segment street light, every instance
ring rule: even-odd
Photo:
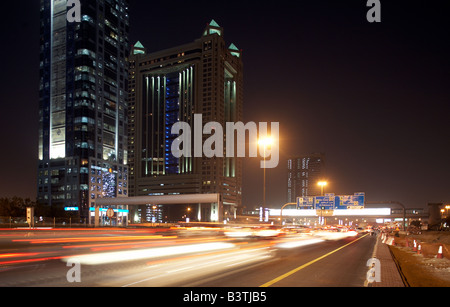
[[[319,181],[318,184],[321,188],[321,196],[325,195],[324,194],[324,188],[327,184],[327,182],[325,181]],[[322,207],[320,211],[320,220],[323,225],[324,220],[323,215],[323,213],[324,207]]]
[[[190,223],[190,213],[191,209],[189,206],[187,209],[188,213],[188,217],[187,218]]]
[[[319,181],[318,184],[321,188],[321,196],[325,195],[324,194],[324,186],[328,185],[327,184],[327,182],[325,181]]]
[[[266,147],[273,145],[274,141],[272,137],[268,136],[267,136],[260,138],[258,141],[258,145],[263,146],[268,146]],[[265,147],[264,148],[265,150]]]
[[[272,137],[265,136],[265,137],[260,138],[258,141],[258,145],[263,147],[263,156],[264,162],[263,175],[263,208],[265,208],[266,198],[266,152],[266,148],[272,145],[273,145],[274,141]]]

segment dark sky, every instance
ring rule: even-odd
[[[327,178],[330,184],[325,191],[343,195],[365,191],[368,201],[397,200],[410,207],[424,207],[429,202],[450,202],[450,34],[449,1],[381,0],[381,23],[369,23],[366,19],[366,0],[228,1],[162,1],[130,0],[131,43],[140,40],[150,52],[190,42],[200,37],[205,26],[214,18],[224,29],[224,39],[242,49],[245,69],[245,121],[280,122],[280,163],[277,168],[267,170],[267,204],[277,208],[286,201],[286,160],[288,156],[312,152],[326,153]],[[16,195],[35,199],[36,194],[39,61],[39,2],[27,0],[2,2],[1,34],[1,105],[0,126],[1,158],[0,197]],[[262,203],[262,171],[259,167],[260,158],[248,158],[245,163],[243,193],[244,205],[251,208]]]

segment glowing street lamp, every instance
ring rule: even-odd
[[[191,209],[189,206],[187,209],[187,214],[185,215],[186,217],[186,222],[189,223],[190,221],[190,215]]]
[[[269,146],[273,145],[274,141],[272,137],[268,136],[261,138],[258,140],[258,145],[263,146],[264,146],[264,149]]]
[[[325,181],[319,181],[318,184],[321,188],[321,196],[325,195],[324,194],[324,186],[328,185],[327,184],[327,182]]]

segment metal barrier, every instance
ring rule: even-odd
[[[89,227],[88,222],[79,219],[68,217],[69,218],[46,217],[41,217],[35,216],[34,224],[34,228],[45,227],[61,228],[82,227]],[[26,217],[10,217],[0,216],[0,228],[18,228],[29,227],[29,224],[27,222]]]

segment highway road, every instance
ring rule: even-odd
[[[374,236],[345,232],[335,232],[291,233],[276,237],[266,236],[227,236],[217,229],[204,229],[177,231],[165,229],[124,229],[16,230],[2,229],[0,233],[0,286],[5,287],[23,286],[28,287],[78,287],[238,287],[363,287],[367,271],[366,261],[371,258],[376,240]]]

